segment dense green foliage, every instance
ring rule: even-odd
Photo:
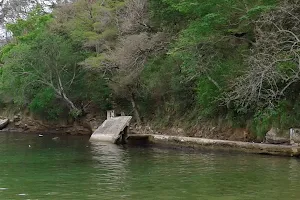
[[[266,40],[269,44],[259,43],[264,33],[272,30],[272,24],[277,23],[276,18],[287,21],[288,17],[283,15],[284,10],[292,10],[292,13],[297,11],[299,5],[292,1],[286,1],[281,4],[275,0],[257,1],[237,1],[233,0],[201,1],[185,1],[167,0],[155,1],[150,1],[153,21],[160,29],[171,32],[176,36],[170,46],[166,55],[157,62],[153,62],[145,72],[152,71],[151,76],[147,75],[145,79],[146,86],[149,93],[146,97],[156,98],[159,105],[163,98],[165,106],[160,106],[169,109],[164,113],[173,117],[173,121],[179,118],[188,111],[193,119],[213,119],[221,116],[246,127],[246,121],[250,119],[253,132],[260,136],[265,134],[272,126],[285,129],[298,125],[298,107],[296,103],[299,95],[295,88],[299,79],[295,78],[290,83],[289,79],[297,73],[293,66],[298,65],[298,61],[293,59],[283,58],[285,52],[278,54],[277,60],[282,60],[278,74],[286,74],[284,79],[275,78],[276,69],[270,72],[270,77],[263,78],[264,68],[259,71],[260,64],[272,66],[273,60],[263,61],[252,66],[253,58],[263,53],[262,48],[266,49],[265,58],[272,54],[272,44],[280,43],[280,39],[287,36],[277,34],[282,30],[276,31],[274,35],[280,35],[274,40]],[[264,90],[276,93],[275,88],[279,90],[284,88],[285,93],[272,96],[268,94],[265,98],[260,92]],[[287,31],[299,31],[294,28],[299,26],[298,21],[293,24],[283,26]],[[270,78],[274,81],[255,87],[249,87],[260,81],[264,82]],[[168,67],[165,72],[161,71],[164,67]],[[255,76],[261,78],[261,80],[255,80]],[[178,72],[174,74],[170,68]],[[160,91],[160,97],[155,93]],[[296,36],[300,32],[294,32]],[[168,80],[167,87],[165,80]]]
[[[245,127],[250,119],[252,131],[262,136],[273,126],[283,129],[298,125],[299,115],[299,58],[298,36],[300,32],[299,12],[300,4],[291,0],[280,2],[276,0],[191,0],[187,1],[173,0],[128,0],[90,1],[80,0],[75,3],[66,5],[56,9],[51,15],[44,13],[41,7],[29,14],[27,20],[19,20],[14,24],[10,24],[6,27],[13,33],[14,39],[1,49],[2,75],[1,90],[6,91],[18,105],[27,106],[34,112],[56,118],[68,108],[70,113],[79,112],[74,116],[80,116],[80,105],[91,102],[103,110],[113,107],[124,110],[129,114],[134,113],[138,122],[142,120],[160,119],[160,124],[170,125],[180,119],[196,124],[201,120],[212,120],[221,117]],[[60,102],[60,107],[52,106]]]
[[[7,96],[11,96],[13,103],[20,107],[28,107],[33,112],[49,119],[58,119],[64,110],[68,110],[76,117],[82,112],[76,105],[92,100],[95,104],[99,104],[99,99],[101,102],[100,108],[105,109],[106,107],[102,105],[107,103],[107,98],[110,94],[107,90],[107,84],[100,78],[96,79],[94,85],[104,89],[99,90],[89,91],[94,87],[90,87],[91,75],[87,74],[78,64],[84,60],[89,53],[81,49],[79,45],[66,35],[58,34],[54,32],[50,32],[48,26],[54,18],[50,15],[45,13],[39,8],[30,13],[26,20],[19,19],[16,24],[8,24],[7,29],[13,33],[14,39],[11,43],[3,47],[1,51],[1,60],[4,64],[2,68],[2,73],[1,90],[5,91]],[[87,94],[90,94],[89,98],[85,98]]]

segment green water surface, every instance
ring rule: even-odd
[[[257,155],[205,151],[201,152],[172,150],[152,147],[128,147],[102,143],[89,143],[88,137],[70,136],[61,137],[60,141],[52,141],[53,136],[47,135],[40,137],[33,135],[10,133],[0,133],[0,199],[6,200],[10,199],[71,200],[117,200],[121,199],[130,200],[173,200],[180,199],[219,200],[300,200],[300,164],[299,159]]]

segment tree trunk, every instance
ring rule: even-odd
[[[76,118],[82,114],[82,110],[77,108],[72,101],[68,98],[64,92],[61,92],[61,97],[64,102],[65,102],[71,113],[74,118]]]
[[[222,90],[219,84],[213,79],[208,75],[207,74],[207,78],[221,91]]]
[[[141,120],[138,109],[137,109],[135,101],[134,96],[132,93],[130,99],[131,102],[135,117],[138,125],[141,125]]]
[[[67,96],[64,91],[63,85],[61,80],[59,76],[58,77],[59,85],[59,89],[58,91],[56,90],[58,92],[59,92],[61,98],[65,101],[67,105],[70,110],[71,114],[74,118],[76,118],[82,114],[82,110],[78,109],[74,104]]]
[[[70,110],[79,110],[74,104],[66,95],[63,91],[61,95],[62,97],[62,98],[66,103]]]

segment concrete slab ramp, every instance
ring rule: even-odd
[[[102,125],[98,127],[95,132],[91,135],[90,141],[102,141],[106,142],[117,143],[120,138],[124,135],[129,124],[132,118],[132,116],[118,116],[120,117],[116,117],[110,118],[104,121]]]

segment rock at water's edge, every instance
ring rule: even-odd
[[[298,128],[292,128],[294,129],[290,129],[290,138],[291,144],[297,143],[300,144],[300,129]]]
[[[265,137],[267,143],[274,144],[279,144],[288,143],[290,142],[289,133],[287,132],[280,133],[279,129],[275,128],[271,128],[267,133]]]
[[[4,129],[9,123],[9,119],[5,118],[7,119],[0,119],[0,130]]]

